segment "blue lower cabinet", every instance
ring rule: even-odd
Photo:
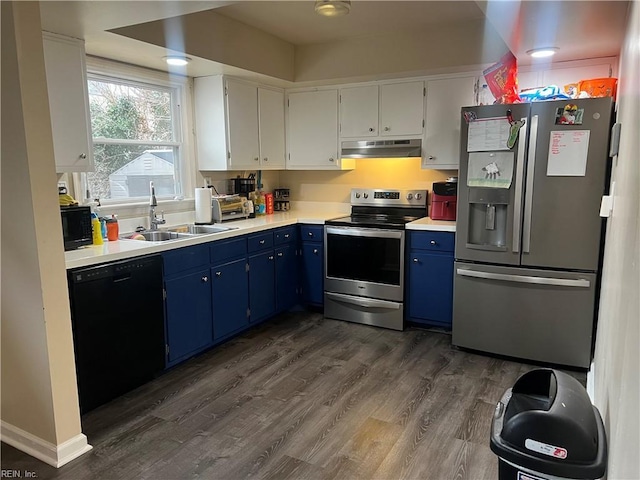
[[[275,257],[273,249],[265,252],[249,256],[248,262],[249,266],[249,292],[250,322],[256,322],[261,321],[274,314],[276,310],[275,283]]]
[[[453,244],[454,234],[443,232],[411,232],[409,240],[410,248],[407,259],[407,320],[416,323],[444,328],[450,330],[452,321],[453,293],[453,277],[454,263]]]
[[[276,296],[276,312],[282,312],[287,310],[298,304],[298,267],[295,244],[287,244],[275,249],[275,274]]]
[[[324,296],[324,247],[322,242],[304,242],[303,240],[301,250],[301,280],[302,298],[304,303],[319,306],[323,306]]]
[[[166,300],[166,315],[168,354],[167,365],[172,365],[206,348],[212,344],[213,340],[211,316],[212,312],[210,278],[210,272],[208,268],[180,276],[176,276],[165,280]]]
[[[213,312],[213,330],[214,340],[218,340],[247,328],[249,324],[248,311],[249,306],[248,277],[245,258],[225,264],[211,267]]]

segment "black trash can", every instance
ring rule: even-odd
[[[497,405],[492,424],[490,447],[499,458],[499,480],[520,480],[599,479],[605,475],[607,459],[607,446],[605,430],[600,414],[592,404],[583,386],[571,376],[553,369],[535,369],[521,376],[511,388],[507,390]]]

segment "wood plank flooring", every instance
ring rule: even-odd
[[[57,470],[6,445],[2,444],[2,468],[34,472],[39,479],[365,479],[497,479],[497,460],[489,448],[489,429],[495,403],[518,376],[533,366],[463,352],[451,347],[449,335],[416,329],[398,332],[325,319],[319,313],[290,312],[174,369],[129,394],[83,416],[83,430],[94,448],[90,453]]]

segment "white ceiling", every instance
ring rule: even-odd
[[[167,69],[161,60],[164,49],[110,33],[109,29],[213,9],[219,14],[264,31],[295,45],[326,43],[347,38],[423,29],[478,20],[485,15],[523,66],[532,62],[525,52],[533,48],[551,45],[561,48],[553,61],[573,60],[618,55],[621,47],[628,7],[628,1],[519,1],[515,0],[439,1],[422,0],[408,1],[375,1],[353,0],[351,13],[344,17],[326,18],[315,15],[312,0],[284,1],[102,1],[86,0],[61,2],[41,2],[42,29],[85,39],[87,53],[159,69]],[[206,59],[196,58],[189,67],[188,74],[195,76],[230,72],[228,67]],[[431,44],[424,48],[438,48]]]

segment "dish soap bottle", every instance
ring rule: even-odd
[[[102,229],[100,220],[96,212],[91,213],[92,233],[92,239],[94,245],[103,245]]]

